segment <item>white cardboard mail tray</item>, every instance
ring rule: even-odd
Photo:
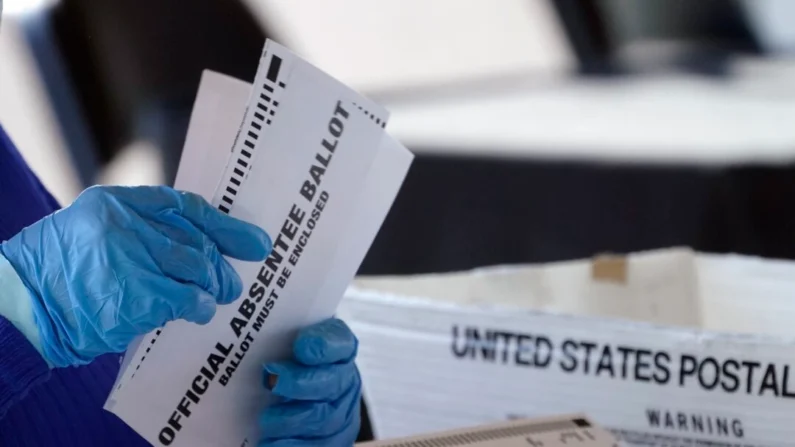
[[[359,364],[374,433],[381,440],[510,419],[581,412],[611,431],[628,446],[795,446],[795,263],[746,257],[697,254],[685,249],[671,249],[625,256],[530,266],[495,267],[460,273],[403,277],[359,278],[348,292],[339,311],[360,338]]]

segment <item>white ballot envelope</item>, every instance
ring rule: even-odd
[[[177,320],[137,340],[127,352],[118,380],[105,405],[154,446],[254,446],[261,435],[255,420],[270,398],[263,385],[263,362],[290,358],[292,343],[299,328],[331,317],[365,255],[396,196],[414,156],[385,132],[387,112],[274,42],[267,41],[253,86],[207,71],[197,96],[175,187],[200,193],[222,212],[263,227],[273,237],[274,249],[265,262],[230,261],[244,282],[244,293],[235,303],[219,307],[213,321],[204,327]]]
[[[460,446],[475,447],[607,447],[619,447],[615,437],[583,415],[567,415],[563,416],[514,420],[475,427],[441,432],[411,437],[357,444],[361,447],[424,447],[433,446],[456,447]]]

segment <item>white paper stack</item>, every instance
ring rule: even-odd
[[[202,327],[178,320],[138,340],[128,351],[117,383],[105,406],[155,446],[236,446],[256,444],[259,435],[255,418],[270,399],[262,383],[262,362],[288,358],[298,328],[331,317],[370,246],[405,177],[413,155],[384,131],[389,113],[274,42],[267,41],[253,86],[209,72],[204,75],[194,110],[175,187],[201,194],[221,211],[264,228],[274,240],[274,250],[265,262],[253,263],[230,260],[244,282],[244,293],[236,303],[220,307],[212,323]]]
[[[618,447],[617,439],[608,432],[595,424],[583,414],[515,420],[428,434],[417,436],[358,444],[361,447],[434,447],[438,446],[451,447],[560,447],[566,446],[589,447]]]

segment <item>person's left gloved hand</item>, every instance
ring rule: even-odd
[[[266,364],[264,368],[264,381],[275,397],[275,402],[261,414],[259,421],[263,434],[259,447],[316,446],[352,446],[357,438],[360,426],[360,410],[361,380],[354,362],[359,342],[346,324],[338,319],[329,319],[301,330],[293,346],[294,360]]]
[[[29,293],[19,299],[29,301],[28,323],[19,327],[52,367],[81,366],[106,353],[124,351],[135,337],[149,332],[173,320],[182,319],[199,324],[207,324],[215,314],[217,305],[227,304],[238,298],[244,288],[240,277],[224,256],[250,261],[262,261],[271,250],[272,243],[265,230],[224,214],[196,194],[180,192],[168,187],[121,187],[95,186],[86,190],[68,207],[43,218],[0,245],[0,253],[8,262]]]

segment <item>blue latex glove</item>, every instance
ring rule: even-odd
[[[219,304],[230,303],[242,293],[242,281],[222,255],[252,261],[264,259],[271,249],[271,239],[262,229],[230,217],[218,211],[196,194],[179,192],[167,187],[93,187],[84,191],[71,206],[44,218],[1,245],[0,249],[27,287],[33,302],[33,311],[41,342],[40,351],[50,364],[57,367],[85,364],[101,354],[125,350],[134,337],[151,331],[174,319],[182,319],[201,324],[209,322]]]
[[[259,447],[316,446],[352,446],[358,435],[360,424],[360,410],[361,380],[354,362],[359,342],[346,324],[338,319],[329,319],[301,330],[293,346],[294,360],[265,365],[265,384],[275,396],[275,402],[261,414],[259,421],[264,436]]]

